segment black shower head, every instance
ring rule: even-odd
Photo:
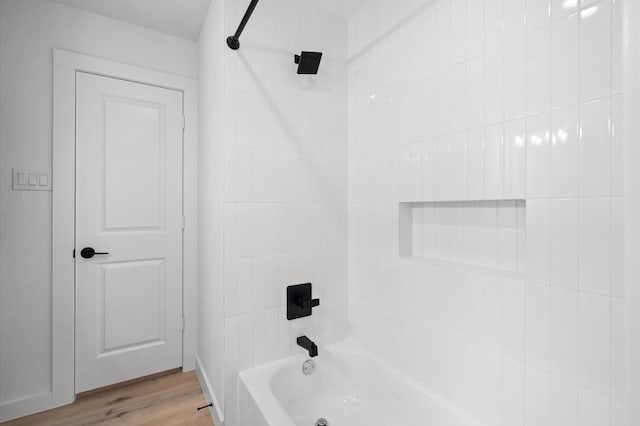
[[[297,74],[317,74],[320,63],[322,56],[322,52],[312,52],[302,51],[300,55],[295,55],[295,63],[299,64]]]

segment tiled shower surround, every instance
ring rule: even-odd
[[[241,38],[241,48],[235,52],[225,47],[225,95],[224,258],[225,362],[225,425],[238,426],[237,411],[237,383],[239,371],[297,353],[296,338],[305,333],[320,346],[347,336],[347,106],[346,23],[299,0],[270,0],[257,7]],[[322,300],[312,317],[294,321],[286,321],[286,285],[312,282],[314,295]],[[302,50],[324,52],[319,74],[315,76],[297,75],[294,54]],[[226,32],[232,34],[245,11],[245,2],[226,0],[224,4]]]
[[[623,390],[622,161],[620,134],[621,86],[620,76],[621,26],[620,0],[418,0],[404,1],[372,0],[349,21],[349,197],[349,333],[363,341],[367,347],[429,388],[491,425],[518,426],[613,426],[622,425]],[[402,203],[412,203],[415,215],[409,218],[414,226],[427,223],[424,215],[434,218],[427,231],[413,229],[422,240],[401,253]],[[521,205],[524,235],[513,244],[504,238],[500,205]]]

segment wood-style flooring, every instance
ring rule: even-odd
[[[196,376],[194,372],[184,373],[175,370],[166,374],[153,376],[79,395],[74,403],[69,405],[2,423],[2,426],[29,425],[66,426],[105,425],[177,425],[212,426],[213,424],[208,408],[196,412],[196,408],[207,404]]]

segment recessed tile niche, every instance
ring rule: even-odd
[[[450,262],[456,264],[524,274],[526,266],[526,200],[485,200],[479,201],[415,202],[404,202],[399,204],[400,234],[400,256],[417,260],[426,260]]]

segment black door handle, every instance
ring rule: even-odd
[[[93,248],[89,247],[86,247],[81,250],[81,257],[88,259],[92,258],[95,255],[107,255],[110,253],[106,252],[96,252]]]

